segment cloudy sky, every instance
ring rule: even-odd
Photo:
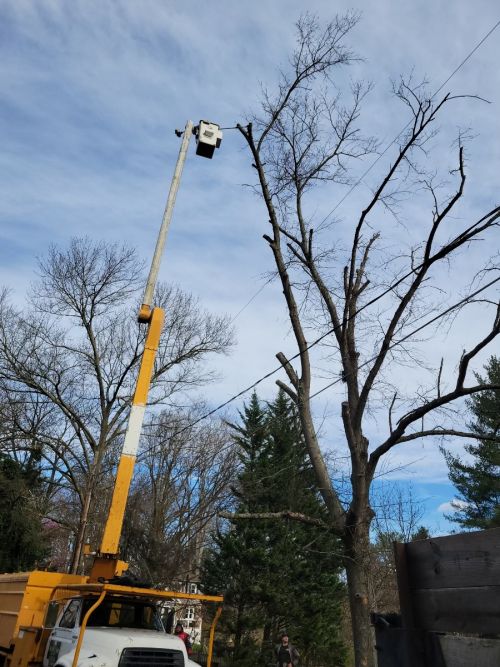
[[[0,235],[0,283],[10,286],[19,302],[33,277],[36,258],[50,243],[65,244],[71,236],[87,235],[95,239],[126,240],[148,259],[153,249],[179,144],[173,129],[184,126],[187,119],[207,118],[229,128],[257,108],[262,84],[272,86],[294,43],[294,24],[304,7],[298,0],[256,0],[252,3],[157,0],[0,0]],[[196,158],[191,145],[160,277],[198,295],[206,309],[235,317],[238,343],[229,359],[215,361],[222,380],[209,391],[208,402],[216,406],[275,366],[275,352],[295,353],[278,284],[264,286],[272,259],[262,239],[267,221],[261,204],[243,185],[254,178],[239,132],[227,130],[220,150],[212,161]],[[390,97],[390,81],[413,70],[415,78],[428,78],[430,90],[437,90],[500,19],[497,3],[492,1],[390,0],[353,2],[312,0],[307,5],[322,21],[351,8],[363,15],[350,40],[362,60],[350,69],[349,77],[372,80],[374,87],[362,118],[366,128],[387,146],[409,118]],[[466,127],[474,135],[467,152],[468,179],[467,200],[460,211],[461,219],[472,221],[498,203],[499,146],[500,28],[495,30],[444,87],[443,92],[479,95],[490,103],[468,100],[457,104],[443,129],[445,138]],[[396,454],[387,465],[388,479],[412,484],[414,495],[425,502],[428,522],[437,530],[447,530],[441,509],[453,496],[436,443],[421,443]],[[391,158],[390,150],[336,209],[339,234],[348,234],[354,219]],[[343,390],[337,386],[317,399],[317,418],[325,417],[325,447],[343,451],[337,408]],[[463,318],[448,338],[442,333],[429,353],[432,363],[446,350],[452,371],[463,347],[475,340],[470,320]],[[316,216],[326,215],[343,199],[347,189],[336,186],[318,195]],[[474,324],[488,322],[489,313],[478,308],[474,313]],[[275,393],[272,379],[258,389],[266,399]],[[472,250],[476,263],[492,249],[482,247]],[[461,258],[465,274],[472,256]]]

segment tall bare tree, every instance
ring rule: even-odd
[[[225,424],[219,421],[193,425],[203,411],[203,405],[198,405],[186,410],[166,410],[149,420],[139,456],[139,470],[134,481],[127,516],[125,521],[123,545],[126,558],[143,577],[168,586],[176,582],[197,581],[197,572],[209,529],[213,528],[217,513],[226,509],[231,500],[230,485],[235,480],[237,461],[235,447]]]
[[[67,249],[50,248],[47,256],[39,261],[39,278],[30,291],[27,307],[22,311],[11,305],[5,291],[0,304],[0,386],[2,391],[4,418],[1,431],[3,445],[19,456],[36,448],[46,470],[49,495],[62,491],[57,497],[77,500],[76,525],[70,526],[76,535],[71,571],[76,571],[79,565],[93,498],[115,465],[115,452],[123,437],[145,334],[135,321],[134,310],[141,285],[141,265],[133,249],[115,244],[96,243],[88,239],[74,239]],[[232,340],[227,319],[204,313],[196,300],[178,289],[164,285],[158,288],[155,303],[166,310],[166,323],[155,365],[149,402],[154,405],[174,405],[177,396],[210,380],[212,376],[205,363],[208,354],[226,352]]]
[[[445,383],[441,364],[426,387],[416,386],[412,393],[396,387],[397,367],[421,365],[432,371],[416,329],[428,317],[446,313],[446,285],[438,268],[443,265],[453,274],[453,259],[475,241],[488,238],[498,225],[500,209],[497,205],[473,220],[461,222],[455,216],[466,182],[464,148],[460,135],[455,146],[455,163],[447,184],[435,172],[439,162],[431,151],[437,121],[456,99],[448,93],[438,99],[406,79],[394,86],[394,94],[407,110],[408,125],[395,144],[391,164],[362,204],[359,215],[342,226],[351,225],[352,237],[332,238],[332,226],[315,221],[313,187],[322,184],[352,184],[354,169],[363,157],[377,150],[377,142],[360,132],[360,112],[369,87],[355,83],[343,97],[332,81],[338,68],[350,64],[355,57],[344,41],[358,20],[351,13],[321,27],[309,14],[298,22],[297,46],[274,92],[264,91],[261,112],[239,128],[249,150],[257,177],[256,189],[264,201],[270,229],[264,237],[272,254],[299,354],[290,361],[279,351],[277,355],[289,382],[277,382],[297,404],[319,491],[329,512],[330,526],[343,540],[357,667],[374,665],[369,615],[371,604],[367,575],[371,524],[374,514],[369,496],[378,465],[392,449],[422,438],[436,438],[446,435],[476,437],[458,427],[448,412],[464,398],[489,388],[467,376],[471,363],[500,333],[499,304],[492,303],[491,327],[476,333],[476,341],[469,350],[459,351],[454,381]],[[330,476],[321,451],[314,420],[313,381],[324,376],[343,379],[347,398],[338,406],[350,455],[350,496],[345,503]],[[400,215],[404,200],[418,205],[407,210],[408,228],[396,221],[397,235],[380,228],[380,209]],[[498,262],[477,266],[476,283],[478,287],[498,277]],[[379,414],[386,409],[385,428],[379,420],[377,441],[371,444],[367,436],[371,410]],[[311,338],[322,334],[323,358],[312,363]],[[462,306],[475,302],[470,291]],[[451,276],[447,279],[459,283],[461,275]]]

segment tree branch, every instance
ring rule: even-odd
[[[296,405],[298,402],[298,397],[297,395],[290,387],[280,380],[276,380],[276,382],[277,386],[281,388],[292,400]]]
[[[322,528],[327,530],[331,529],[329,525],[322,520],[317,518],[308,516],[301,513],[288,510],[277,512],[243,513],[219,512],[218,516],[229,520],[232,522],[236,522],[240,520],[267,520],[288,519]]]
[[[393,444],[395,445],[425,437],[432,436],[451,436],[465,438],[470,438],[482,440],[486,440],[496,442],[500,442],[500,438],[492,436],[492,437],[482,434],[461,431],[454,429],[436,428],[434,429],[424,430],[416,432],[403,436],[396,442]]]
[[[455,390],[433,400],[428,402],[412,411],[400,419],[396,428],[389,438],[375,449],[369,457],[369,468],[374,471],[379,459],[383,455],[399,442],[403,442],[404,433],[409,425],[421,419],[430,412],[459,398],[466,397],[484,391],[495,389],[500,389],[500,387],[484,384],[480,384],[472,387]],[[408,439],[414,439],[409,436]]]

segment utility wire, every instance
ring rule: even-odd
[[[279,372],[283,368],[281,364],[270,371],[251,384],[240,391],[221,404],[207,412],[188,425],[173,434],[175,436],[185,431],[211,416],[233,402],[259,385],[265,380]],[[424,262],[421,263],[409,271],[379,294],[361,306],[351,315],[346,318],[345,322],[346,324],[364,310],[380,300],[389,293],[393,291],[407,279],[418,271],[423,267]],[[500,207],[497,207],[464,230],[459,236],[467,235],[488,218],[493,218],[493,220],[500,215]],[[330,335],[336,331],[337,327],[333,327],[306,346],[305,351],[308,351]],[[299,357],[301,353],[299,352],[288,359],[289,363]],[[259,289],[262,291],[266,284]],[[327,386],[320,391],[326,390]],[[148,424],[151,425],[161,425],[159,424]],[[233,320],[238,316],[239,312]],[[333,384],[340,380],[336,380]],[[467,298],[472,298],[473,295]]]
[[[469,53],[450,75],[443,83],[435,92],[433,96],[434,98],[442,89],[454,76],[465,64],[480,47],[497,28],[500,24],[500,19],[488,32],[480,41]]]
[[[203,421],[239,398],[282,369],[281,364],[221,404],[206,413],[173,435],[177,435]],[[366,176],[412,122],[410,120],[399,132],[356,182],[323,220],[322,223],[333,213],[358,186]],[[457,73],[497,28],[500,24],[500,19],[467,55],[455,69],[434,93],[431,98],[432,100]],[[359,308],[351,317],[355,317],[360,312],[380,299],[393,290],[423,265],[421,265],[408,273],[379,295]],[[232,319],[233,322],[263,290],[272,280],[267,280],[251,298]],[[334,327],[307,346],[305,350],[309,350],[335,331]],[[421,330],[424,326],[428,326],[440,316],[438,316],[399,341],[395,342],[390,349]],[[460,305],[496,282],[500,279],[497,279],[459,303]],[[341,380],[340,378],[311,396],[313,398]],[[300,352],[289,358],[290,362],[300,356]],[[472,230],[480,222],[477,222],[464,233]],[[220,128],[228,130],[239,128],[235,127]],[[363,366],[374,360],[372,359],[365,362]],[[448,308],[441,316],[450,311]],[[451,310],[459,306],[455,304]]]
[[[351,187],[343,197],[339,200],[335,206],[322,220],[320,225],[324,223],[340,206],[359,185],[368,174],[379,161],[396,142],[403,132],[411,125],[412,121],[410,119],[394,138],[377,157],[373,162],[363,173],[360,177]],[[465,64],[480,47],[497,28],[500,24],[500,19],[467,55],[449,76],[433,94],[430,99],[434,98]]]
[[[175,432],[172,437],[177,436],[186,431],[192,428],[239,398],[282,369],[282,365],[267,373],[247,387],[216,407],[202,415],[186,426]],[[499,276],[471,294],[465,297],[408,334],[390,345],[389,349],[396,347],[449,313],[463,305],[496,283],[500,281]],[[412,271],[372,300],[359,308],[351,317],[355,317],[360,312],[369,305],[373,304],[384,296],[412,273]],[[314,398],[331,387],[342,381],[342,378],[338,378],[315,393],[310,396]],[[335,327],[318,338],[314,342],[307,346],[307,351],[316,345],[328,335],[335,331]],[[363,363],[359,368],[362,368],[376,359],[378,354]],[[288,360],[291,361],[301,355],[299,352]],[[148,426],[161,426],[161,423],[155,423]],[[149,450],[145,450],[142,454],[147,454]]]
[[[383,151],[365,171],[358,180],[339,201],[336,205],[323,219],[320,224],[323,224],[358,186],[366,176],[409,126],[411,122],[410,120],[386,147]],[[498,27],[500,24],[500,19],[473,48],[434,93],[431,97],[432,100],[457,73]],[[207,415],[207,417],[223,408],[234,400],[257,386],[264,380],[278,372],[282,367],[280,366],[264,376],[238,394],[216,408]],[[250,299],[238,312],[231,321],[234,322],[239,316],[253,301],[271,281],[269,278]],[[363,308],[371,305],[400,284],[400,282],[398,282],[384,293],[372,301],[367,303]],[[335,329],[332,329],[308,346],[307,350],[318,343],[325,337],[333,333]],[[288,361],[291,361],[299,356],[299,353],[293,357]],[[412,272],[403,277],[401,281],[405,280]],[[221,129],[237,129],[237,127],[229,127]],[[358,310],[354,315],[358,315]]]
[[[388,346],[388,351],[401,344],[438,320],[466,303],[496,283],[500,281],[500,277],[498,277],[456,303],[440,313],[412,331]],[[333,386],[344,380],[345,378],[341,377],[330,383],[310,396],[311,400],[328,389]],[[359,366],[358,370],[376,360],[378,354],[364,362]],[[347,378],[350,374],[346,374]]]
[[[420,332],[463,305],[500,281],[500,277],[498,277],[488,283],[447,308],[443,311],[401,338],[389,345],[388,350],[392,350]],[[176,437],[187,431],[214,414],[234,401],[280,370],[282,366],[271,371],[252,384],[236,394],[226,401],[217,407],[207,412],[169,436]],[[340,377],[326,385],[310,396],[311,399],[315,398],[328,389],[344,381],[344,377]],[[155,448],[156,444],[142,451],[138,458],[138,463]],[[359,366],[358,371],[374,361],[378,355],[374,355]],[[164,426],[161,422],[154,424],[148,424],[148,426]],[[382,297],[389,290],[387,290],[376,298]],[[308,348],[309,349],[318,342],[314,341]],[[295,359],[298,355],[296,355],[290,359]]]
[[[493,285],[500,281],[500,276],[480,288],[473,293],[465,297],[401,338],[390,345],[388,351],[404,342],[424,329],[463,305],[480,294]],[[201,417],[175,432],[169,436],[171,438],[179,435],[186,431],[191,429],[201,421],[210,416],[221,408],[215,408]],[[338,378],[310,396],[311,400],[328,389],[344,380],[344,378]],[[138,462],[142,461],[144,457],[151,453],[156,449],[157,445],[155,444],[142,451],[138,458]],[[358,370],[369,364],[376,359],[377,354],[360,365]],[[230,399],[223,405],[227,405],[245,392],[245,390]],[[154,424],[149,424],[149,426],[162,426],[161,422]]]
[[[324,217],[320,223],[321,226],[340,206],[360,184],[372,169],[394,144],[404,131],[410,126],[412,121],[410,119],[406,124],[373,162],[337,203],[333,209]],[[441,85],[433,94],[430,99],[432,100],[457,73],[498,27],[500,24],[500,19],[476,45],[466,56]],[[233,323],[239,316],[254,300],[272,280],[271,278],[257,291],[232,319]],[[222,130],[231,130],[238,129],[238,126],[219,128]]]
[[[346,318],[345,322],[346,324],[364,310],[380,300],[395,289],[412,275],[421,269],[425,262],[422,262],[405,274],[382,292],[361,306],[351,315]],[[283,369],[281,365],[270,371],[250,385],[194,422],[193,425],[217,412],[238,398],[257,386],[262,382]],[[490,217],[494,219],[500,215],[500,207],[498,207],[486,215],[462,232],[460,236],[467,235],[483,222],[486,218]],[[330,335],[336,331],[337,327],[333,327],[305,347],[305,351],[308,351]],[[300,356],[300,351],[288,359],[289,362],[294,360]]]
[[[264,282],[261,286],[245,304],[231,319],[230,322],[233,324],[240,315],[259,295],[267,286],[269,284],[273,281],[274,277],[270,277],[266,282]]]
[[[500,276],[465,297],[415,329],[401,338],[389,345],[388,351],[393,349],[421,331],[471,300],[487,289],[500,281]],[[245,388],[217,407],[205,413],[195,420],[182,428],[174,432],[170,437],[176,437],[186,431],[191,429],[199,423],[203,421],[245,394],[263,381],[276,373],[283,366],[280,366],[266,374],[252,384]],[[335,385],[345,381],[346,375],[335,380],[311,395],[310,398],[313,399],[328,389]],[[150,453],[156,446],[155,445],[142,451],[138,458],[138,463],[146,455]],[[372,357],[361,364],[358,369],[359,370],[376,360],[378,354]],[[309,345],[307,349],[312,347],[325,337],[324,335]],[[375,299],[376,301],[388,292],[392,288],[389,288],[384,292]],[[154,424],[148,424],[148,426],[162,426],[161,422]],[[364,304],[366,305],[358,310],[353,317],[365,307],[369,304]],[[293,360],[301,353],[299,353],[289,360]]]
[[[339,201],[333,209],[323,218],[322,223],[333,213],[358,186],[365,177],[378,162],[410,124],[410,120],[398,133],[395,137],[386,147],[383,152],[379,155],[358,180]],[[282,369],[280,365],[243,390],[201,417],[183,430],[195,425],[215,413],[252,389]],[[500,19],[486,34],[466,56],[455,69],[434,93],[431,98],[432,100],[456,74],[499,26]],[[380,299],[399,285],[415,271],[411,271],[380,295],[366,304],[356,311],[352,317],[356,316],[362,310]],[[273,279],[268,279],[236,314],[231,320],[233,323],[240,315],[254,300]],[[306,351],[317,344],[327,336],[334,332],[335,327],[306,347]],[[312,398],[328,388],[340,380],[337,380],[310,397]],[[238,129],[237,126],[219,128],[223,130],[229,130]],[[298,357],[300,354],[299,352],[288,360],[291,361]],[[474,225],[464,232],[466,233],[473,229]],[[16,403],[21,401],[11,401]]]

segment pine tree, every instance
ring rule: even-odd
[[[479,438],[475,444],[469,444],[464,448],[474,458],[471,463],[464,462],[458,457],[453,456],[450,452],[444,452],[449,469],[449,478],[458,490],[460,503],[456,504],[456,512],[450,518],[466,528],[484,528],[500,527],[500,388],[475,394],[467,403],[474,417],[474,421],[468,426]],[[493,355],[485,366],[486,380],[477,375],[478,382],[487,382],[500,387],[500,359]]]
[[[204,590],[208,593],[224,592],[225,610],[218,627],[226,637],[232,637],[234,646],[233,657],[236,664],[253,665],[258,658],[258,651],[252,638],[252,632],[260,626],[264,612],[259,602],[260,588],[257,575],[265,567],[264,524],[244,522],[236,525],[231,531],[214,535],[212,547],[207,550],[202,566],[201,578]],[[264,491],[258,480],[265,477],[267,450],[265,416],[255,393],[240,415],[241,425],[231,425],[234,430],[234,438],[239,448],[240,470],[236,485],[233,489],[236,512],[257,511],[262,507]]]
[[[344,588],[339,579],[338,543],[331,534],[314,526],[287,520],[266,519],[257,521],[239,521],[226,533],[218,536],[204,563],[202,580],[207,591],[225,591],[226,608],[232,609],[226,631],[234,636],[235,664],[260,664],[257,653],[260,647],[262,664],[267,664],[279,630],[286,628],[305,656],[334,660],[336,664],[342,664],[344,654],[340,633],[340,606]],[[325,513],[314,487],[314,480],[304,444],[296,411],[284,393],[280,392],[275,401],[263,409],[255,393],[241,415],[242,425],[234,426],[236,439],[240,449],[241,470],[234,491],[236,512],[275,512],[289,510],[317,518],[325,518]],[[254,640],[262,635],[262,643]]]
[[[39,517],[32,507],[31,494],[40,488],[40,478],[38,468],[30,465],[24,467],[12,458],[0,453],[0,533],[2,539],[0,543],[0,572],[12,572],[29,570],[41,559],[47,554],[47,547],[43,535],[42,525]]]

